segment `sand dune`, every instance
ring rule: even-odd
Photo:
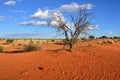
[[[93,46],[80,46],[80,43],[79,43],[74,47],[74,51],[71,53],[67,51],[63,50],[58,50],[61,46],[59,48],[59,45],[53,44],[47,45],[49,44],[43,45],[44,49],[48,49],[46,50],[38,51],[34,52],[24,53],[18,53],[14,54],[10,53],[9,54],[5,53],[1,53],[0,56],[0,80],[120,80],[120,51],[119,46],[120,48],[120,43],[109,44],[105,44]],[[54,46],[56,48],[53,50]],[[50,47],[51,45],[51,49]]]

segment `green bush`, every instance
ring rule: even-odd
[[[115,43],[113,42],[115,41],[111,40],[106,41],[110,44]]]
[[[14,39],[8,39],[7,38],[6,43],[13,43],[14,41]]]
[[[88,39],[92,39],[96,38],[92,35],[88,37],[90,38]]]
[[[107,36],[104,36],[100,37],[100,40],[102,38],[103,39],[108,39],[108,37]]]
[[[4,48],[5,47],[0,46],[0,52],[3,52]]]
[[[80,40],[87,41],[87,39],[83,37],[84,38],[80,38],[82,39]]]
[[[69,41],[65,39],[63,39],[63,41],[65,44],[69,44]]]
[[[51,42],[55,42],[54,38],[53,40],[52,38]]]
[[[23,49],[24,49],[25,52],[37,51],[41,49],[41,47],[37,45],[33,44],[27,44],[29,45],[24,45]]]

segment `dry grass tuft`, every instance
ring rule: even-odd
[[[35,44],[27,44],[29,45],[24,45],[23,50],[26,52],[37,51],[41,50],[41,47]]]

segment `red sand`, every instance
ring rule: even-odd
[[[80,46],[78,43],[74,48],[75,50],[71,53],[67,51],[63,50],[58,50],[56,49],[60,47],[57,45],[47,45],[43,47],[51,47],[51,51],[50,48],[49,48],[47,52],[46,50],[36,52],[22,53],[11,53],[7,54],[1,53],[0,56],[0,80],[120,80],[120,43],[116,43],[112,44],[92,46]],[[54,51],[52,46],[57,47]]]

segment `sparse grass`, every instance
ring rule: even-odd
[[[119,41],[116,39],[113,41],[117,43]]]
[[[100,41],[98,41],[97,44],[102,44],[102,42]]]
[[[0,52],[3,52],[4,48],[3,46],[0,46]]]
[[[112,44],[114,43],[114,40],[109,39],[108,41],[107,39],[107,43]]]
[[[13,43],[14,41],[14,39],[8,39],[7,38],[6,43]]]
[[[29,44],[33,44],[34,43],[31,39],[29,43]]]
[[[48,45],[49,41],[49,40],[47,40],[46,42]]]
[[[40,44],[40,41],[35,42],[38,44]]]
[[[27,44],[29,45],[24,45],[23,49],[24,49],[25,52],[38,51],[42,48],[41,47],[37,45],[33,44]]]
[[[82,39],[80,40],[87,41],[87,39],[85,38],[80,38]]]
[[[86,46],[93,46],[93,44],[86,44]]]
[[[18,46],[21,46],[23,44],[18,44]]]
[[[55,42],[54,38],[53,40],[52,38],[51,42]]]
[[[105,40],[101,43],[106,44],[109,42],[106,40]]]
[[[41,42],[44,44],[45,44],[45,42]]]
[[[15,46],[15,44],[12,44],[12,46]]]

